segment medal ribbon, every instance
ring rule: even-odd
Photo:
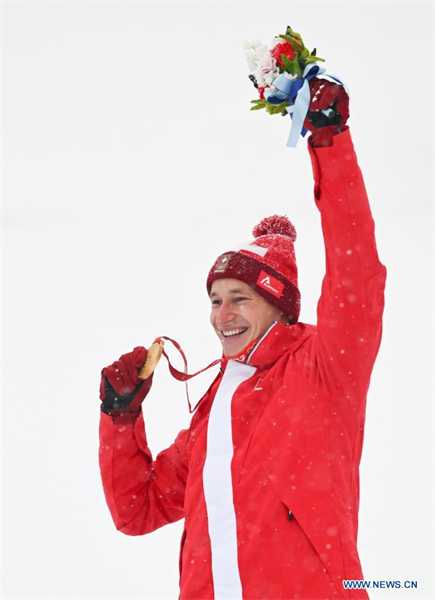
[[[214,366],[221,363],[222,359],[217,359],[204,368],[192,374],[188,374],[187,371],[188,366],[185,354],[180,345],[174,340],[166,336],[161,336],[153,340],[158,343],[162,340],[166,340],[171,342],[179,352],[181,354],[184,364],[184,371],[182,372],[177,369],[172,365],[168,356],[164,348],[162,348],[162,353],[168,362],[169,369],[172,376],[177,380],[185,382],[187,399],[190,413],[193,413],[196,409],[200,401],[198,402],[196,406],[192,409],[189,396],[187,381]]]

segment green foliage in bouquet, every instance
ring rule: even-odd
[[[325,59],[316,56],[317,52],[315,47],[311,53],[306,47],[303,42],[302,37],[299,33],[293,31],[291,27],[287,26],[285,34],[280,34],[279,37],[287,41],[292,47],[295,53],[295,59],[291,60],[286,56],[281,54],[284,64],[284,68],[280,67],[281,72],[285,71],[297,77],[301,77],[304,70],[307,65],[316,62],[325,62]]]
[[[259,110],[265,108],[266,112],[272,115],[276,114],[280,114],[284,116],[288,114],[285,108],[288,106],[288,102],[286,101],[278,105],[274,105],[269,103],[264,99],[255,99],[250,102],[255,105],[249,110]]]

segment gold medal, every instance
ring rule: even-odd
[[[162,340],[159,342],[154,342],[150,347],[147,352],[147,357],[145,363],[139,372],[138,377],[142,380],[146,380],[154,371],[162,355],[164,345],[164,341]]]

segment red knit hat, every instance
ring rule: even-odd
[[[270,303],[279,308],[289,319],[292,324],[298,321],[300,310],[300,293],[298,287],[296,262],[294,248],[294,243],[296,239],[296,230],[292,224],[286,216],[273,215],[262,220],[253,230],[254,240],[219,256],[210,271],[207,280],[207,290],[210,295],[213,280],[231,278],[245,282]]]

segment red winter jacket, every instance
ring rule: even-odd
[[[326,250],[326,273],[318,306],[318,325],[272,325],[245,363],[224,360],[221,371],[201,401],[188,430],[181,431],[172,446],[153,458],[147,444],[142,413],[133,424],[115,425],[107,414],[101,413],[100,464],[106,499],[117,529],[128,535],[142,535],[185,517],[185,527],[181,542],[180,563],[180,599],[306,600],[368,597],[365,590],[344,590],[342,579],[363,579],[357,548],[359,489],[359,468],[363,439],[366,396],[374,362],[380,345],[383,294],[386,272],[377,255],[372,216],[348,129],[334,138],[333,147],[310,149],[314,172],[316,201],[321,214]]]

